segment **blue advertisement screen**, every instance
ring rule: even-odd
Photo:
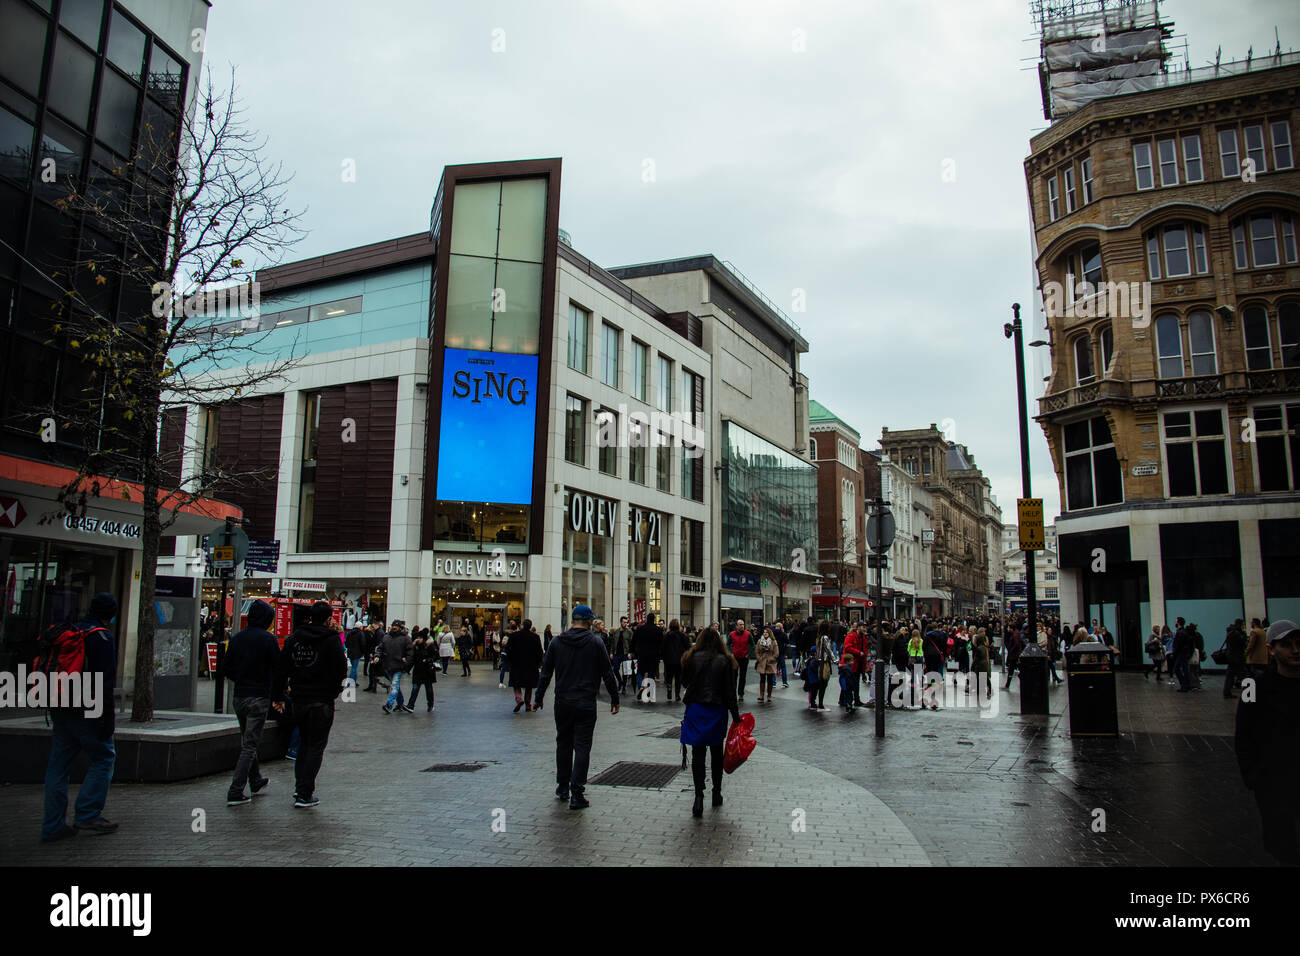
[[[538,356],[446,348],[445,354],[438,453],[437,496],[439,500],[531,505],[536,415]]]

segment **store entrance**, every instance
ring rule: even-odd
[[[473,638],[475,650],[475,659],[481,660],[490,657],[490,648],[494,637],[502,633],[504,625],[507,620],[507,604],[482,604],[449,602],[446,606],[445,614],[446,622],[452,629],[453,634],[459,634],[461,624],[468,624]]]

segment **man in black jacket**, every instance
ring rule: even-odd
[[[359,623],[355,623],[347,632],[346,639],[346,652],[350,666],[348,680],[352,685],[356,685],[360,660],[365,655],[366,633]]]
[[[266,601],[257,600],[250,605],[247,617],[248,627],[235,634],[231,640],[223,662],[225,678],[233,683],[234,707],[241,731],[241,751],[228,789],[227,806],[239,806],[251,802],[251,797],[244,792],[245,784],[249,783],[252,795],[258,795],[270,782],[259,772],[258,751],[270,706],[272,683],[280,652],[278,641],[267,629],[274,619],[274,611]]]
[[[380,645],[383,634],[380,624],[372,619],[367,626],[365,633],[364,654],[364,661],[365,673],[369,680],[364,692],[377,693],[377,688],[380,667],[374,663],[375,654]]]
[[[413,666],[414,647],[413,642],[402,621],[394,621],[382,644],[383,666],[391,683],[391,690],[383,710],[385,714],[391,714],[395,708],[398,712],[413,713],[413,709],[406,706],[400,684],[402,675]]]
[[[291,685],[296,720],[300,733],[300,744],[295,767],[296,785],[293,805],[297,808],[314,808],[320,802],[314,795],[316,778],[320,770],[334,717],[334,702],[347,675],[347,661],[337,633],[329,626],[332,610],[328,603],[318,600],[310,609],[310,622],[299,627],[287,640],[277,663],[273,696],[273,708],[283,713],[286,685]]]
[[[556,685],[555,719],[557,734],[557,799],[570,801],[570,809],[578,810],[590,806],[584,795],[597,712],[596,703],[602,680],[610,693],[612,715],[619,712],[618,686],[609,655],[601,639],[589,629],[594,616],[589,606],[579,605],[571,612],[574,626],[552,641],[545,654],[537,688],[535,710],[541,710],[545,693],[554,674]]]
[[[1267,633],[1269,654],[1277,670],[1264,670],[1257,676],[1253,694],[1244,694],[1237,711],[1235,737],[1237,757],[1245,786],[1253,792],[1261,815],[1264,845],[1280,863],[1300,865],[1300,625],[1281,619],[1271,625]]]
[[[633,634],[633,653],[637,660],[637,679],[636,684],[638,691],[645,677],[649,676],[657,681],[659,677],[659,667],[662,651],[664,632],[656,623],[655,613],[647,614],[646,622],[637,628]]]
[[[1236,619],[1233,625],[1228,627],[1225,640],[1225,647],[1227,654],[1227,668],[1223,689],[1223,698],[1232,698],[1234,690],[1244,677],[1246,672],[1246,659],[1247,635],[1245,631],[1243,619]]]

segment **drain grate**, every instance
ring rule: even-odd
[[[429,773],[462,772],[471,772],[483,769],[486,765],[482,763],[448,763],[444,764],[436,764],[426,768],[420,772]]]
[[[659,738],[670,739],[680,739],[681,726],[680,725],[671,728],[657,735]]]
[[[661,764],[621,761],[616,763],[589,781],[590,785],[622,786],[637,787],[651,789],[664,787],[682,770],[679,764]]]

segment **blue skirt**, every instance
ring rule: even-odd
[[[704,705],[696,703],[689,703],[686,708],[681,730],[680,739],[683,744],[695,746],[720,746],[724,744],[727,730],[729,713],[726,707],[715,705]]]

